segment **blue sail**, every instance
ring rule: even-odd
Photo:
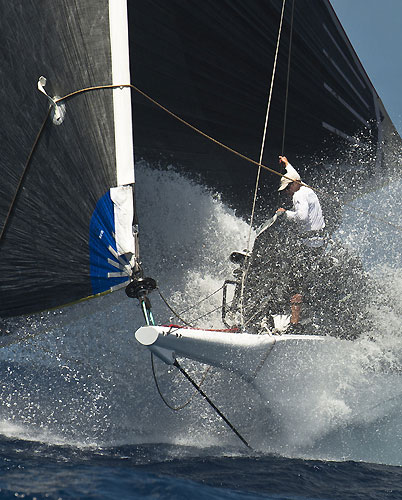
[[[118,247],[116,240],[116,230],[115,207],[109,190],[97,203],[95,210],[91,219],[90,228],[89,244],[90,250],[90,272],[92,288],[92,294],[99,294],[108,291],[112,291],[122,287],[128,284],[130,280],[132,266],[131,259],[133,252],[122,252]]]

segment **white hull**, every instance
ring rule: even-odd
[[[145,326],[137,330],[135,334],[137,341],[148,348],[167,363],[173,364],[176,356],[183,357],[237,373],[250,381],[254,380],[263,367],[276,366],[285,360],[287,365],[294,363],[297,365],[297,360],[322,349],[329,342],[339,342],[341,341],[330,337],[315,335],[274,335],[264,334],[260,335],[222,331],[199,330],[183,328],[156,326]]]

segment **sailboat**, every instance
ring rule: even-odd
[[[157,286],[157,276],[150,278],[142,268],[139,250],[140,215],[135,206],[135,161],[143,160],[159,170],[171,167],[220,194],[222,201],[243,217],[249,217],[252,197],[255,191],[255,222],[258,226],[278,204],[277,187],[282,171],[276,166],[279,152],[295,159],[304,182],[324,189],[336,182],[336,207],[370,189],[375,183],[383,182],[401,140],[328,0],[274,0],[248,3],[230,0],[216,2],[188,0],[142,2],[138,0],[105,0],[82,2],[63,0],[16,1],[0,3],[2,64],[0,74],[1,143],[0,168],[2,175],[0,203],[0,317],[4,319],[59,307],[125,288],[128,297],[139,299],[146,324],[135,333],[137,340],[166,362],[175,364],[178,355],[237,372],[251,381],[273,355],[300,356],[324,342],[335,341],[319,333],[301,335],[231,328],[221,331],[157,325],[151,309],[151,293]],[[267,134],[263,149],[260,142],[265,128]],[[361,151],[368,160],[361,169]],[[261,234],[272,234],[267,224]]]
[[[215,141],[205,142],[205,136],[218,138],[223,144],[257,159],[263,129],[267,100],[272,97],[267,138],[260,161],[277,166],[277,154],[284,151],[296,158],[303,178],[320,188],[335,185],[335,205],[326,197],[329,231],[338,225],[342,204],[372,188],[373,182],[384,182],[387,169],[393,162],[392,153],[400,147],[400,139],[329,2],[296,1],[292,2],[264,2],[245,8],[229,2],[221,2],[216,21],[207,22],[212,18],[209,5],[199,6],[175,3],[174,15],[170,17],[160,4],[143,16],[151,17],[153,26],[161,27],[169,19],[174,27],[175,37],[166,44],[165,31],[154,37],[155,29],[140,50],[140,61],[148,60],[148,67],[158,68],[156,57],[163,53],[169,62],[153,81],[153,95],[163,95],[163,100],[176,109],[174,82],[177,74],[185,84],[181,116],[205,133],[195,138],[192,130],[183,130],[186,140],[208,156],[188,155],[176,141],[184,122],[173,123],[168,145],[165,149],[181,172],[197,173],[208,186],[222,194],[224,200],[241,214],[249,216],[256,175],[250,175],[250,165],[245,167],[244,160],[217,151]],[[328,332],[323,327],[306,329],[303,335],[283,334],[286,330],[280,323],[287,314],[276,314],[274,328],[266,328],[252,320],[264,309],[264,300],[281,278],[276,273],[276,281],[268,283],[267,277],[280,248],[286,247],[276,221],[261,224],[254,248],[243,256],[246,260],[235,281],[228,280],[226,285],[235,285],[234,296],[245,293],[237,304],[248,318],[230,326],[225,320],[228,309],[224,299],[222,310],[227,331],[218,332],[172,326],[145,326],[136,332],[136,339],[166,362],[172,364],[180,356],[234,371],[252,379],[268,357],[283,352],[288,356],[304,356],[304,347],[328,340]],[[356,338],[361,318],[355,303],[344,304],[353,294],[351,288],[360,288],[359,301],[366,297],[363,271],[353,256],[339,254],[330,257],[336,264],[320,277],[324,281],[338,272],[338,284],[332,287],[332,329],[339,337]],[[279,178],[265,172],[258,181],[257,219],[279,205],[277,193]],[[248,257],[266,251],[266,260],[253,266],[265,269],[254,280],[254,286],[248,290],[244,280]],[[134,61],[134,73],[149,88],[149,75]],[[352,313],[342,333],[337,316],[346,319],[345,309]],[[131,18],[140,17],[139,29],[146,20],[132,5]],[[174,56],[186,42],[185,61]],[[222,30],[224,16],[234,21]],[[268,92],[270,76],[274,82],[272,96]],[[156,117],[151,129],[158,130],[159,125]],[[147,128],[149,149],[153,136]],[[333,288],[342,288],[342,295],[338,297]],[[201,33],[205,27],[204,36],[191,37],[192,33]],[[339,276],[339,262],[343,262],[343,273]],[[242,253],[235,252],[232,257],[241,259]],[[211,51],[210,46],[221,47],[220,51]],[[230,116],[230,128],[224,118]],[[166,96],[167,87],[173,92]]]

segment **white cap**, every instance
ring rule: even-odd
[[[300,175],[297,172],[292,166],[289,162],[286,166],[286,179],[285,177],[281,177],[281,183],[279,188],[278,191],[284,190],[291,182],[296,181],[301,181]]]

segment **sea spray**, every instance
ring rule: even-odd
[[[31,318],[23,327],[36,335],[23,344],[10,347],[0,353],[3,374],[1,420],[23,427],[22,438],[27,439],[47,435],[71,444],[98,445],[163,442],[204,447],[213,446],[243,448],[227,428],[206,405],[202,398],[196,396],[182,412],[173,412],[166,407],[155,390],[149,352],[134,341],[133,332],[144,323],[137,303],[120,292],[58,311]],[[397,428],[396,420],[400,407],[398,396],[402,391],[402,386],[397,369],[400,358],[397,338],[400,328],[394,306],[397,302],[401,278],[394,258],[388,295],[392,289],[392,301],[378,301],[372,311],[376,327],[356,342],[332,341],[321,351],[309,350],[295,363],[285,361],[276,370],[267,363],[260,375],[258,389],[236,376],[213,369],[207,375],[203,387],[252,445],[261,451],[297,456],[359,459],[375,455],[371,448],[349,438],[345,448],[344,435],[364,435],[365,444],[381,428],[384,441],[380,456],[386,457],[386,445],[396,440],[391,430]],[[250,227],[211,192],[171,170],[157,171],[140,161],[137,170],[137,181],[141,188],[137,194],[142,262],[146,274],[155,278],[168,301],[179,313],[186,310],[185,319],[192,320],[214,310],[197,324],[207,327],[222,328],[219,309],[221,294],[217,293],[205,302],[199,301],[219,288],[225,279],[232,277],[233,267],[228,258],[231,251],[245,249]],[[193,390],[177,372],[157,360],[155,368],[159,383],[169,401],[178,406],[193,396]],[[156,292],[150,297],[157,323],[177,321]],[[184,361],[185,366],[198,381],[206,367]],[[402,463],[402,456],[392,454],[392,463]]]
[[[266,367],[267,372],[265,378],[260,376],[259,389],[266,397],[271,416],[278,422],[274,438],[267,437],[264,445],[277,453],[284,453],[290,456],[316,457],[334,459],[356,459],[400,464],[402,460],[400,452],[402,427],[399,423],[402,409],[402,346],[401,342],[402,290],[400,247],[400,233],[397,228],[401,220],[399,209],[399,185],[394,183],[357,200],[345,210],[344,222],[333,237],[346,244],[363,258],[364,265],[372,280],[372,293],[365,315],[366,320],[361,326],[364,333],[359,339],[353,342],[335,340],[315,355],[301,352],[301,358],[295,362],[285,357]],[[377,209],[384,206],[384,212]]]
[[[216,195],[172,170],[164,171],[151,170],[142,162],[138,168],[137,178],[144,187],[138,195],[141,236],[141,253],[145,272],[156,277],[161,290],[171,298],[172,304],[179,312],[189,308],[214,291],[221,287],[225,279],[232,277],[233,266],[229,263],[229,255],[234,250],[242,250],[246,247],[249,229],[245,221],[236,217],[234,212],[226,207]],[[204,302],[185,316],[187,320],[202,315],[215,308],[221,303],[222,293]],[[203,327],[221,327],[220,313],[204,317]],[[163,317],[171,313],[165,309]]]

